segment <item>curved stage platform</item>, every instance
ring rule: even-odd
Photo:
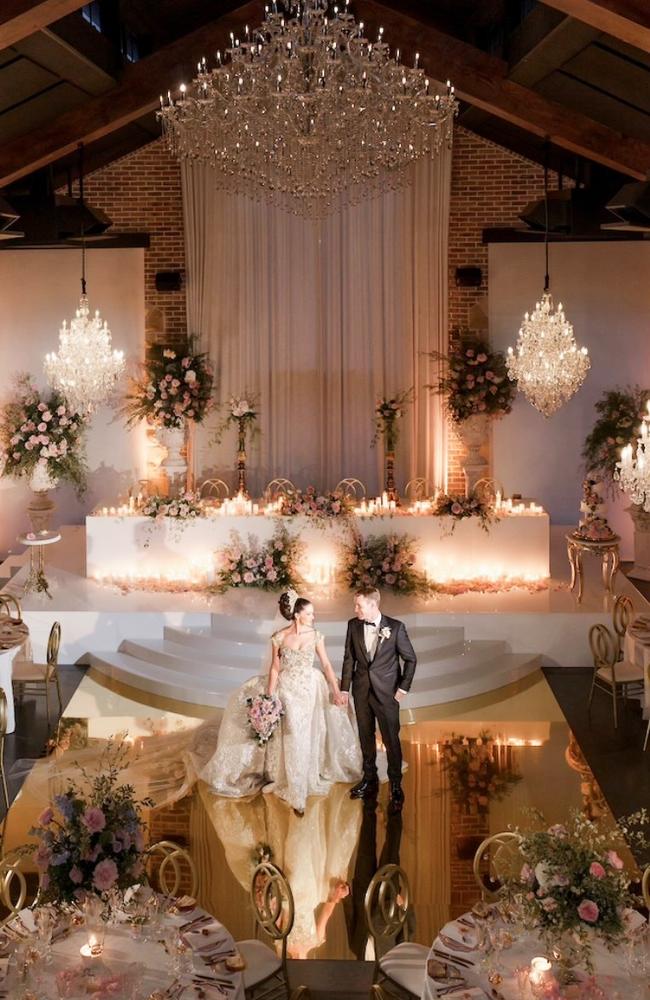
[[[122,592],[85,578],[85,542],[83,527],[63,528],[63,541],[49,552],[47,573],[53,595],[22,595],[27,566],[25,554],[9,557],[0,569],[0,586],[20,597],[37,657],[42,653],[53,619],[62,622],[61,662],[89,664],[93,676],[104,686],[118,688],[135,700],[166,702],[182,711],[223,708],[231,692],[249,676],[268,668],[269,635],[284,623],[277,612],[277,595],[240,589],[215,598],[197,593]],[[592,623],[611,619],[612,597],[603,593],[596,563],[588,564],[585,594],[581,605],[568,589],[564,529],[554,529],[551,556],[552,577],[546,590],[530,593],[524,590],[419,599],[385,596],[385,612],[406,621],[419,660],[413,689],[403,706],[405,717],[427,706],[449,703],[494,691],[533,674],[542,665],[586,666],[590,661],[587,633]],[[325,635],[332,664],[338,671],[352,602],[349,593],[338,597],[314,593],[318,626]],[[620,575],[616,591],[630,594],[638,611],[650,611],[647,604],[628,579]]]

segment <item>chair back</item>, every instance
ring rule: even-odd
[[[650,911],[650,863],[645,869],[643,874],[641,886],[642,886],[642,894],[646,908]]]
[[[481,897],[484,902],[496,899],[506,879],[519,874],[522,862],[519,847],[521,840],[520,835],[513,831],[505,831],[491,836],[483,840],[479,846],[474,857],[473,868],[475,879],[481,891]]]
[[[22,621],[22,615],[21,606],[17,598],[10,594],[4,593],[0,593],[0,610],[5,612],[10,618],[13,618],[17,621]]]
[[[366,496],[366,487],[359,479],[353,478],[344,478],[336,486],[335,491],[353,499],[364,499]]]
[[[403,940],[408,940],[408,929],[407,920],[410,897],[410,888],[407,875],[401,867],[395,864],[386,864],[379,868],[368,885],[364,902],[364,906],[368,930],[375,943],[375,955],[378,956],[387,949],[380,947],[382,941],[393,943],[400,934]]]
[[[634,607],[630,598],[624,595],[620,595],[615,598],[613,609],[612,623],[618,642],[618,654],[620,659],[622,653],[625,634],[634,614]]]
[[[48,640],[47,649],[47,663],[49,667],[57,668],[58,664],[58,659],[60,646],[61,632],[61,626],[59,622],[54,622],[51,628]]]
[[[297,492],[295,485],[289,480],[285,478],[277,478],[270,481],[267,485],[264,491],[264,497],[272,501],[276,499],[280,496],[286,496]]]
[[[428,484],[426,479],[421,477],[417,477],[410,480],[407,483],[404,488],[404,494],[405,498],[414,501],[421,501],[426,499],[428,495]]]
[[[5,738],[7,727],[7,715],[8,711],[6,694],[3,688],[0,687],[0,740]]]
[[[594,624],[589,631],[589,640],[593,661],[594,672],[602,668],[610,668],[612,676],[612,684],[616,684],[615,671],[615,666],[618,659],[618,640],[604,624]]]
[[[175,842],[168,840],[163,840],[149,846],[146,852],[146,861],[147,875],[157,883],[159,890],[167,895],[174,897],[186,892],[196,898],[198,890],[198,878],[195,864],[189,852],[183,847]]]
[[[198,492],[201,499],[207,498],[211,498],[219,500],[229,498],[230,496],[230,488],[224,480],[216,478],[217,479],[208,479],[203,482],[199,488]]]
[[[294,897],[289,882],[281,869],[269,861],[263,861],[255,867],[252,877],[250,896],[255,918],[259,928],[272,940],[281,942],[283,966],[286,970],[287,939],[293,928],[295,913]]]
[[[40,893],[40,884],[30,901],[30,888],[26,874],[21,867],[24,857],[22,853],[16,850],[4,855],[0,861],[0,901],[5,912],[0,922],[0,929],[16,917],[20,911],[28,906],[32,907],[38,904]]]

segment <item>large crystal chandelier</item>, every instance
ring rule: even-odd
[[[83,165],[83,146],[79,146],[79,197],[82,223],[81,238],[81,296],[79,306],[69,326],[65,319],[59,333],[59,353],[48,353],[44,360],[44,371],[50,385],[64,395],[70,405],[81,414],[89,415],[111,396],[125,365],[123,351],[112,350],[112,337],[106,321],[102,321],[98,310],[91,318],[86,289],[86,249],[83,225],[84,212]]]
[[[374,43],[364,37],[364,25],[350,14],[348,0],[335,7],[326,0],[287,0],[267,6],[263,25],[250,31],[247,25],[243,39],[230,35],[230,47],[216,55],[216,65],[210,69],[202,58],[194,81],[161,101],[160,119],[169,148],[174,157],[212,165],[219,183],[230,190],[264,197],[302,215],[323,215],[341,199],[354,203],[374,193],[401,186],[406,180],[404,168],[422,156],[434,154],[451,139],[457,104],[451,84],[439,95],[421,68],[416,54],[413,68],[402,65],[398,49],[392,55],[381,27]]]
[[[574,338],[572,325],[567,321],[561,302],[555,309],[550,291],[549,268],[548,173],[546,165],[544,171],[545,232],[545,256],[546,268],[544,290],[541,302],[537,302],[532,315],[526,312],[515,349],[509,346],[506,361],[508,374],[532,405],[546,417],[551,416],[575,394],[582,384],[591,365],[587,349],[578,347]]]
[[[650,399],[647,403],[648,413],[644,416],[635,450],[630,443],[621,450],[621,460],[616,463],[614,478],[620,482],[621,489],[628,495],[633,503],[642,506],[645,512],[650,513],[650,452],[648,448],[650,441]]]

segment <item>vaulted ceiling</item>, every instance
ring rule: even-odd
[[[644,178],[650,169],[650,0],[397,0],[353,0],[353,9],[370,29],[383,25],[390,45],[400,47],[406,60],[418,49],[422,64],[432,77],[452,80],[462,101],[460,122],[465,127],[533,159],[541,160],[550,140],[552,164],[570,175],[614,187],[624,177]],[[264,0],[94,0],[90,5],[74,0],[2,0],[0,7],[0,188],[17,189],[37,170],[51,167],[56,185],[74,172],[78,142],[85,143],[87,170],[103,165],[146,143],[160,134],[154,112],[160,93],[188,78],[198,59],[223,47],[230,31],[262,21]]]

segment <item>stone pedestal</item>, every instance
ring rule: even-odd
[[[185,442],[185,428],[165,428],[161,427],[156,429],[156,435],[159,441],[166,449],[167,453],[161,464],[161,468],[166,476],[169,496],[176,496],[185,491],[186,483],[187,463],[183,453]]]
[[[632,504],[627,509],[633,521],[634,527],[634,547],[635,559],[634,564],[628,575],[633,578],[650,581],[650,513],[644,511],[641,506]]]
[[[458,433],[467,450],[466,456],[463,462],[466,495],[470,496],[473,492],[477,482],[488,475],[489,467],[488,461],[482,453],[482,448],[488,444],[489,419],[487,415],[477,414],[460,423],[458,427]]]

